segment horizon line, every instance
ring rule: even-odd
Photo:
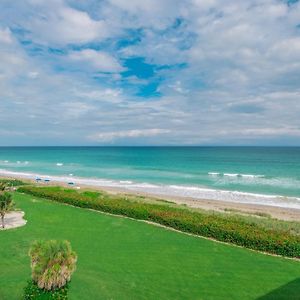
[[[140,148],[145,147],[143,148],[150,147],[148,148],[154,147],[152,148],[159,147],[167,147],[172,148],[172,147],[176,148],[191,147],[189,148],[198,147],[226,147],[230,148],[239,147],[266,147],[273,148],[271,147],[293,148],[299,148],[300,146],[300,145],[2,145],[4,146],[0,146],[0,148],[37,148],[54,147],[52,148],[59,147],[71,148],[74,147],[99,148],[101,147],[106,148],[113,147],[118,148],[116,147],[123,148]]]

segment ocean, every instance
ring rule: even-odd
[[[198,199],[206,199],[271,205],[285,207],[300,208],[300,147],[0,147],[0,174],[34,179],[38,177],[45,179],[72,182],[78,185],[83,184],[111,187],[118,187],[132,191],[140,191],[163,195],[191,197]]]

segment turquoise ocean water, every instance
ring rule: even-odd
[[[125,189],[180,196],[190,196],[196,198],[215,199],[242,202],[294,207],[300,208],[300,147],[282,147],[1,147],[0,152],[0,172],[4,175],[12,175],[16,173],[20,176],[33,178],[37,177],[67,181],[72,181],[77,184],[86,183],[102,186],[120,187]]]

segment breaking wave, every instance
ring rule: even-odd
[[[263,178],[266,176],[264,175],[248,174],[231,173],[225,173],[213,172],[209,172],[208,175],[213,176],[217,176],[234,177],[251,178]]]
[[[185,197],[189,197],[201,201],[201,199],[210,200],[218,200],[231,202],[242,203],[265,205],[289,208],[295,208],[300,209],[300,198],[294,197],[286,197],[278,195],[270,195],[250,193],[237,191],[219,190],[196,186],[174,185],[169,185],[146,183],[148,182],[141,183],[124,180],[123,181],[92,178],[86,178],[71,176],[56,176],[43,174],[20,172],[16,172],[5,170],[0,170],[0,175],[34,180],[38,178],[42,182],[48,182],[50,181],[64,183],[71,183],[75,185],[86,185],[98,187],[108,187],[125,189],[131,191],[144,192],[152,194],[164,196]],[[231,177],[238,177],[243,178],[241,175],[239,176],[228,176]],[[213,173],[219,177],[219,173]],[[250,176],[250,174],[244,174],[244,176]]]

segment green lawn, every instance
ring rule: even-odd
[[[0,232],[0,300],[22,299],[22,290],[30,276],[30,267],[28,253],[30,243],[36,239],[68,239],[78,255],[78,267],[73,277],[69,295],[71,299],[176,299],[300,299],[300,262],[264,255],[248,250],[174,232],[133,220],[105,215],[91,211],[67,206],[46,200],[37,199],[26,195],[14,194],[18,207],[25,211],[28,224],[22,228]]]

